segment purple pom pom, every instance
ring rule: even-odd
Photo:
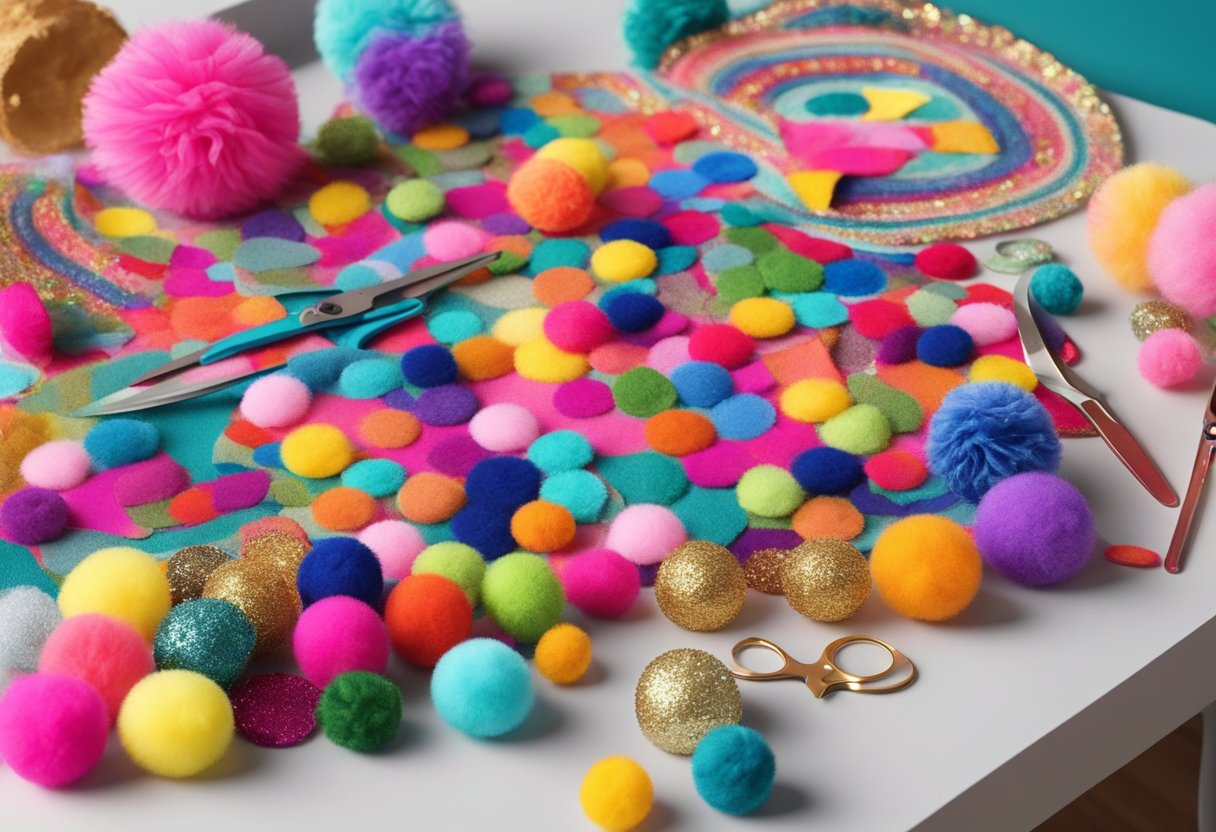
[[[917,343],[924,330],[917,326],[904,326],[896,329],[885,336],[880,343],[876,355],[878,362],[889,365],[907,363],[916,358]]]
[[[975,540],[986,562],[1009,579],[1028,586],[1049,586],[1071,579],[1085,567],[1096,545],[1096,532],[1091,510],[1083,495],[1071,484],[1053,473],[1029,472],[1015,475],[993,486],[979,503],[973,530]]]
[[[0,524],[9,540],[24,545],[35,545],[60,538],[66,529],[70,518],[69,508],[64,498],[57,493],[46,489],[29,487],[12,494],[0,507]]]
[[[448,117],[468,80],[468,55],[470,47],[458,20],[436,25],[426,36],[418,37],[396,34],[384,34],[374,38],[360,57],[356,66],[354,80],[356,95],[362,109],[388,130],[404,136]]]

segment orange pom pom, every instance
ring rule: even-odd
[[[471,381],[481,381],[497,378],[514,371],[514,348],[491,335],[478,335],[460,342],[452,347],[451,352],[462,377]]]
[[[975,543],[967,530],[950,519],[933,515],[915,515],[898,521],[886,529],[877,539],[871,552],[870,565],[874,587],[889,607],[901,615],[927,621],[940,621],[952,618],[968,606],[978,592],[982,573],[982,561]]]
[[[645,425],[645,435],[648,443],[655,451],[673,456],[684,456],[706,449],[716,441],[716,432],[712,422],[704,416],[693,411],[673,409],[661,412],[650,418]]]
[[[511,178],[507,190],[507,198],[514,210],[526,221],[539,230],[549,232],[564,232],[576,228],[589,220],[595,207],[594,193],[582,175],[572,167],[556,160],[533,158],[520,167]]]
[[[408,479],[399,491],[397,497],[398,508],[406,519],[416,523],[431,524],[448,520],[464,506],[466,497],[463,485],[458,481],[434,472],[423,471]]]
[[[384,620],[393,649],[404,661],[421,668],[433,668],[444,653],[470,636],[473,615],[472,605],[458,584],[438,574],[422,573],[408,576],[401,580],[389,594],[384,611]]]
[[[822,538],[830,538],[849,542],[860,535],[864,528],[864,517],[848,499],[842,497],[820,496],[809,500],[800,507],[791,518],[792,529],[806,540]]]
[[[312,502],[311,511],[314,521],[323,528],[332,531],[353,531],[361,529],[371,523],[376,513],[376,504],[374,499],[364,491],[350,487],[337,487],[323,493]]]
[[[594,279],[582,268],[560,266],[547,269],[536,275],[532,283],[532,292],[537,301],[551,308],[556,307],[562,303],[584,299],[595,287]]]
[[[570,543],[575,535],[576,525],[571,512],[561,505],[543,500],[537,500],[528,503],[518,509],[512,517],[510,526],[512,535],[521,548],[534,552],[550,552],[558,550]]]
[[[411,445],[420,436],[422,428],[418,419],[411,414],[404,411],[387,408],[369,413],[359,424],[359,437],[367,446],[382,449],[397,449]]]

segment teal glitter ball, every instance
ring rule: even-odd
[[[377,674],[365,671],[352,671],[337,676],[326,687],[317,705],[316,716],[326,737],[339,746],[362,753],[368,753],[378,750],[394,739],[398,732],[402,719],[402,697],[399,688],[390,680]]]
[[[242,611],[232,603],[221,599],[204,598],[182,602],[172,609],[159,625],[153,641],[153,654],[158,670],[183,669],[197,672],[208,677],[224,688],[230,687],[244,670],[254,647],[256,636],[253,626]]]

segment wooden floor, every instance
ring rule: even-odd
[[[1042,824],[1035,832],[1194,832],[1197,824],[1197,790],[1202,728],[1201,717],[1195,717]]]

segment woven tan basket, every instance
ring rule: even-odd
[[[76,146],[82,141],[81,103],[95,74],[115,56],[127,35],[109,11],[82,0],[0,0],[0,138],[26,153],[50,153]]]

